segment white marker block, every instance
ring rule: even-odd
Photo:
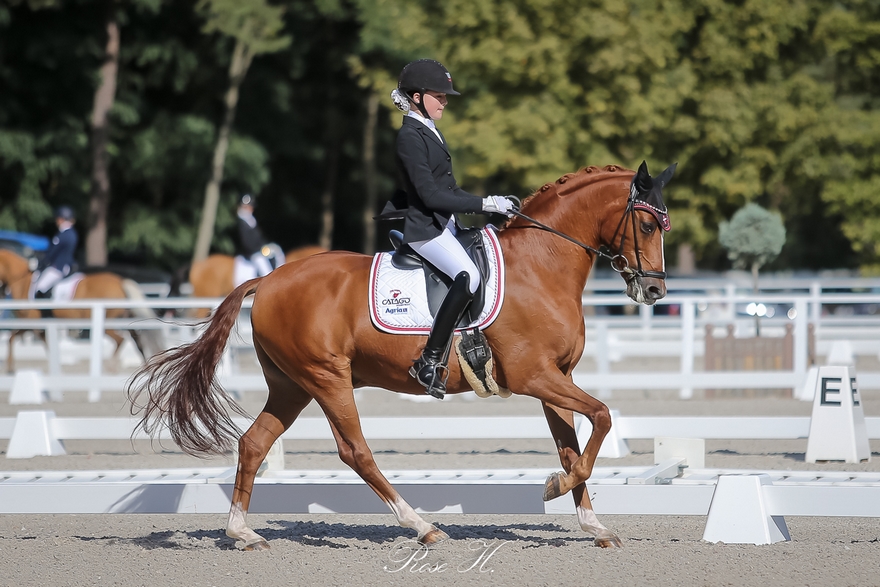
[[[265,460],[269,470],[276,471],[283,471],[285,468],[283,442],[280,436],[271,446]]]
[[[720,475],[718,480],[709,511],[703,537],[708,542],[721,542],[731,544],[750,544],[761,545],[790,540],[790,536],[783,516],[774,516],[768,511],[763,492],[763,485],[772,485],[769,475],[763,474],[758,475]]]
[[[812,367],[808,370],[804,384],[800,389],[795,390],[795,398],[804,401],[808,401],[813,402],[817,385],[819,367]]]
[[[695,438],[655,437],[654,442],[654,463],[658,464],[667,460],[677,458],[682,458],[686,459],[687,467],[694,469],[700,469],[705,468],[705,439]]]
[[[42,375],[40,371],[32,370],[20,370],[15,373],[13,381],[12,389],[9,396],[9,403],[14,405],[29,404],[40,404],[44,402]]]
[[[844,461],[848,463],[858,463],[864,460],[870,461],[871,456],[860,393],[858,393],[854,368],[845,366],[828,366],[819,368],[818,372],[808,441],[805,459],[809,464],[819,461]]]
[[[56,437],[52,428],[52,421],[55,417],[54,411],[20,411],[17,415],[7,450],[7,458],[30,458],[36,456],[54,456],[67,454],[62,445]]]
[[[615,424],[620,417],[619,410],[610,410],[612,425],[610,432],[607,434],[601,446],[597,456],[603,458],[620,458],[629,455],[630,451],[626,442],[618,433],[619,427]],[[592,432],[592,425],[588,419],[584,417],[580,417],[575,420],[577,438],[579,446],[583,450]]]

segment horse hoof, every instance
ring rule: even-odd
[[[562,496],[561,487],[561,478],[564,473],[556,472],[547,477],[543,495],[543,501],[548,501],[556,498]]]
[[[419,542],[424,545],[429,545],[436,544],[440,542],[449,538],[447,534],[441,530],[435,528],[427,533],[419,539]]]
[[[270,546],[265,539],[260,538],[244,543],[240,542],[235,545],[245,551],[259,551],[270,550]]]
[[[612,532],[608,531],[603,533],[595,538],[595,545],[601,548],[619,548],[623,546],[621,540]]]

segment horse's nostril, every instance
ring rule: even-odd
[[[665,297],[665,293],[664,288],[654,285],[650,285],[647,289],[648,294],[650,295],[652,299],[660,299]]]

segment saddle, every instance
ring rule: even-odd
[[[390,230],[389,236],[394,252],[391,258],[391,265],[400,270],[424,270],[428,307],[431,315],[435,316],[453,280],[416,253],[409,245],[403,243],[403,234],[396,230]],[[489,273],[489,263],[479,229],[461,229],[455,236],[476,266],[480,274],[480,284],[472,300],[458,326],[465,327],[478,319],[485,303],[485,281]]]

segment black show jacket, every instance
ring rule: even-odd
[[[439,140],[432,130],[420,121],[406,116],[397,137],[397,161],[406,197],[406,210],[404,216],[404,243],[433,239],[440,235],[453,213],[474,213],[482,211],[482,198],[469,193],[459,187],[452,173],[451,157],[444,141]]]

